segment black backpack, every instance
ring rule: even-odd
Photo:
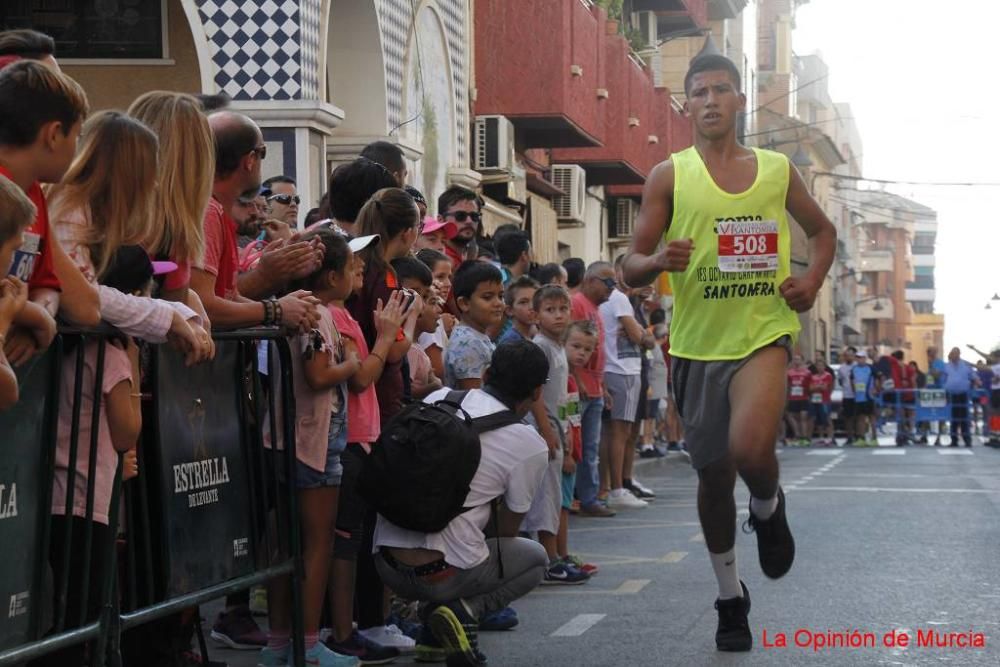
[[[471,482],[479,466],[481,455],[480,434],[522,421],[510,409],[474,419],[460,407],[468,391],[451,391],[442,400],[432,403],[415,402],[407,406],[388,423],[365,463],[358,481],[358,494],[375,510],[393,524],[405,529],[426,533],[440,532],[458,515],[472,508],[464,506]]]

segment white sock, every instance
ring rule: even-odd
[[[753,514],[757,518],[765,521],[771,517],[776,510],[778,505],[778,496],[777,492],[772,498],[764,500],[751,496],[750,505],[750,510]]]
[[[735,547],[722,554],[709,553],[712,565],[719,587],[719,598],[725,600],[739,597],[743,595],[737,567]]]

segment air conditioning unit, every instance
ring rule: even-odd
[[[478,116],[475,120],[475,167],[477,171],[488,173],[511,173],[515,164],[514,126],[505,116],[492,115],[490,116]]]
[[[579,165],[570,164],[566,165],[552,165],[552,183],[567,195],[553,197],[552,204],[559,222],[570,223],[584,223],[584,219],[587,195],[586,188],[586,173]]]
[[[616,238],[631,238],[634,232],[635,222],[639,208],[639,204],[632,199],[628,198],[620,198],[616,200],[615,209],[615,223],[612,236]]]
[[[639,11],[633,13],[632,24],[639,32],[643,40],[647,46],[655,48],[658,44],[658,28],[657,15],[651,11]]]

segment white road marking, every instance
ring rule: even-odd
[[[660,562],[665,563],[676,563],[684,559],[688,554],[688,552],[676,551],[669,552],[660,559]]]
[[[626,580],[612,593],[621,595],[636,594],[640,592],[643,588],[649,584],[651,580],[645,579],[639,579],[635,580]]]
[[[570,533],[605,532],[615,530],[628,530],[644,528],[660,528],[683,527],[696,526],[701,525],[696,521],[691,522],[678,522],[656,523],[640,523],[629,525],[606,525],[598,527],[588,528],[574,528],[570,529]]]
[[[938,454],[943,455],[973,455],[972,451],[968,449],[937,449]]]
[[[692,542],[697,542],[704,543],[705,539],[703,533],[700,532],[695,535],[691,537],[689,541]]]
[[[606,617],[606,614],[580,614],[575,617],[555,631],[549,636],[554,637],[575,637],[581,635]]]
[[[872,455],[884,455],[882,456],[894,455],[898,456],[906,454],[906,450],[900,449],[877,449],[872,451]]]
[[[943,493],[966,494],[1000,494],[1000,489],[958,489],[936,488],[902,488],[868,487],[832,486],[827,487],[807,486],[800,489],[807,491],[829,491],[862,492],[889,492],[912,493]]]
[[[843,454],[839,450],[834,449],[830,450],[812,450],[807,452],[807,455],[814,456],[838,456]]]

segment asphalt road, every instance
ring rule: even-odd
[[[754,650],[746,654],[719,654],[714,647],[716,586],[698,524],[694,502],[695,475],[684,459],[643,460],[638,476],[659,495],[647,509],[622,512],[615,519],[572,519],[570,547],[602,568],[589,584],[577,587],[544,587],[514,603],[522,622],[513,632],[481,634],[481,645],[493,666],[722,665],[1000,665],[1000,451],[979,446],[969,449],[888,446],[875,449],[788,449],[779,453],[790,521],[797,544],[797,560],[791,572],[778,582],[765,579],[757,565],[755,535],[737,534],[739,570],[751,593]],[[932,632],[985,643],[985,648],[919,646]],[[212,654],[235,665],[255,664],[252,654],[222,650]],[[830,648],[815,637],[831,642],[874,641],[875,648]],[[748,493],[741,484],[736,492],[741,521],[745,518]],[[908,635],[909,646],[885,646],[886,636]]]

